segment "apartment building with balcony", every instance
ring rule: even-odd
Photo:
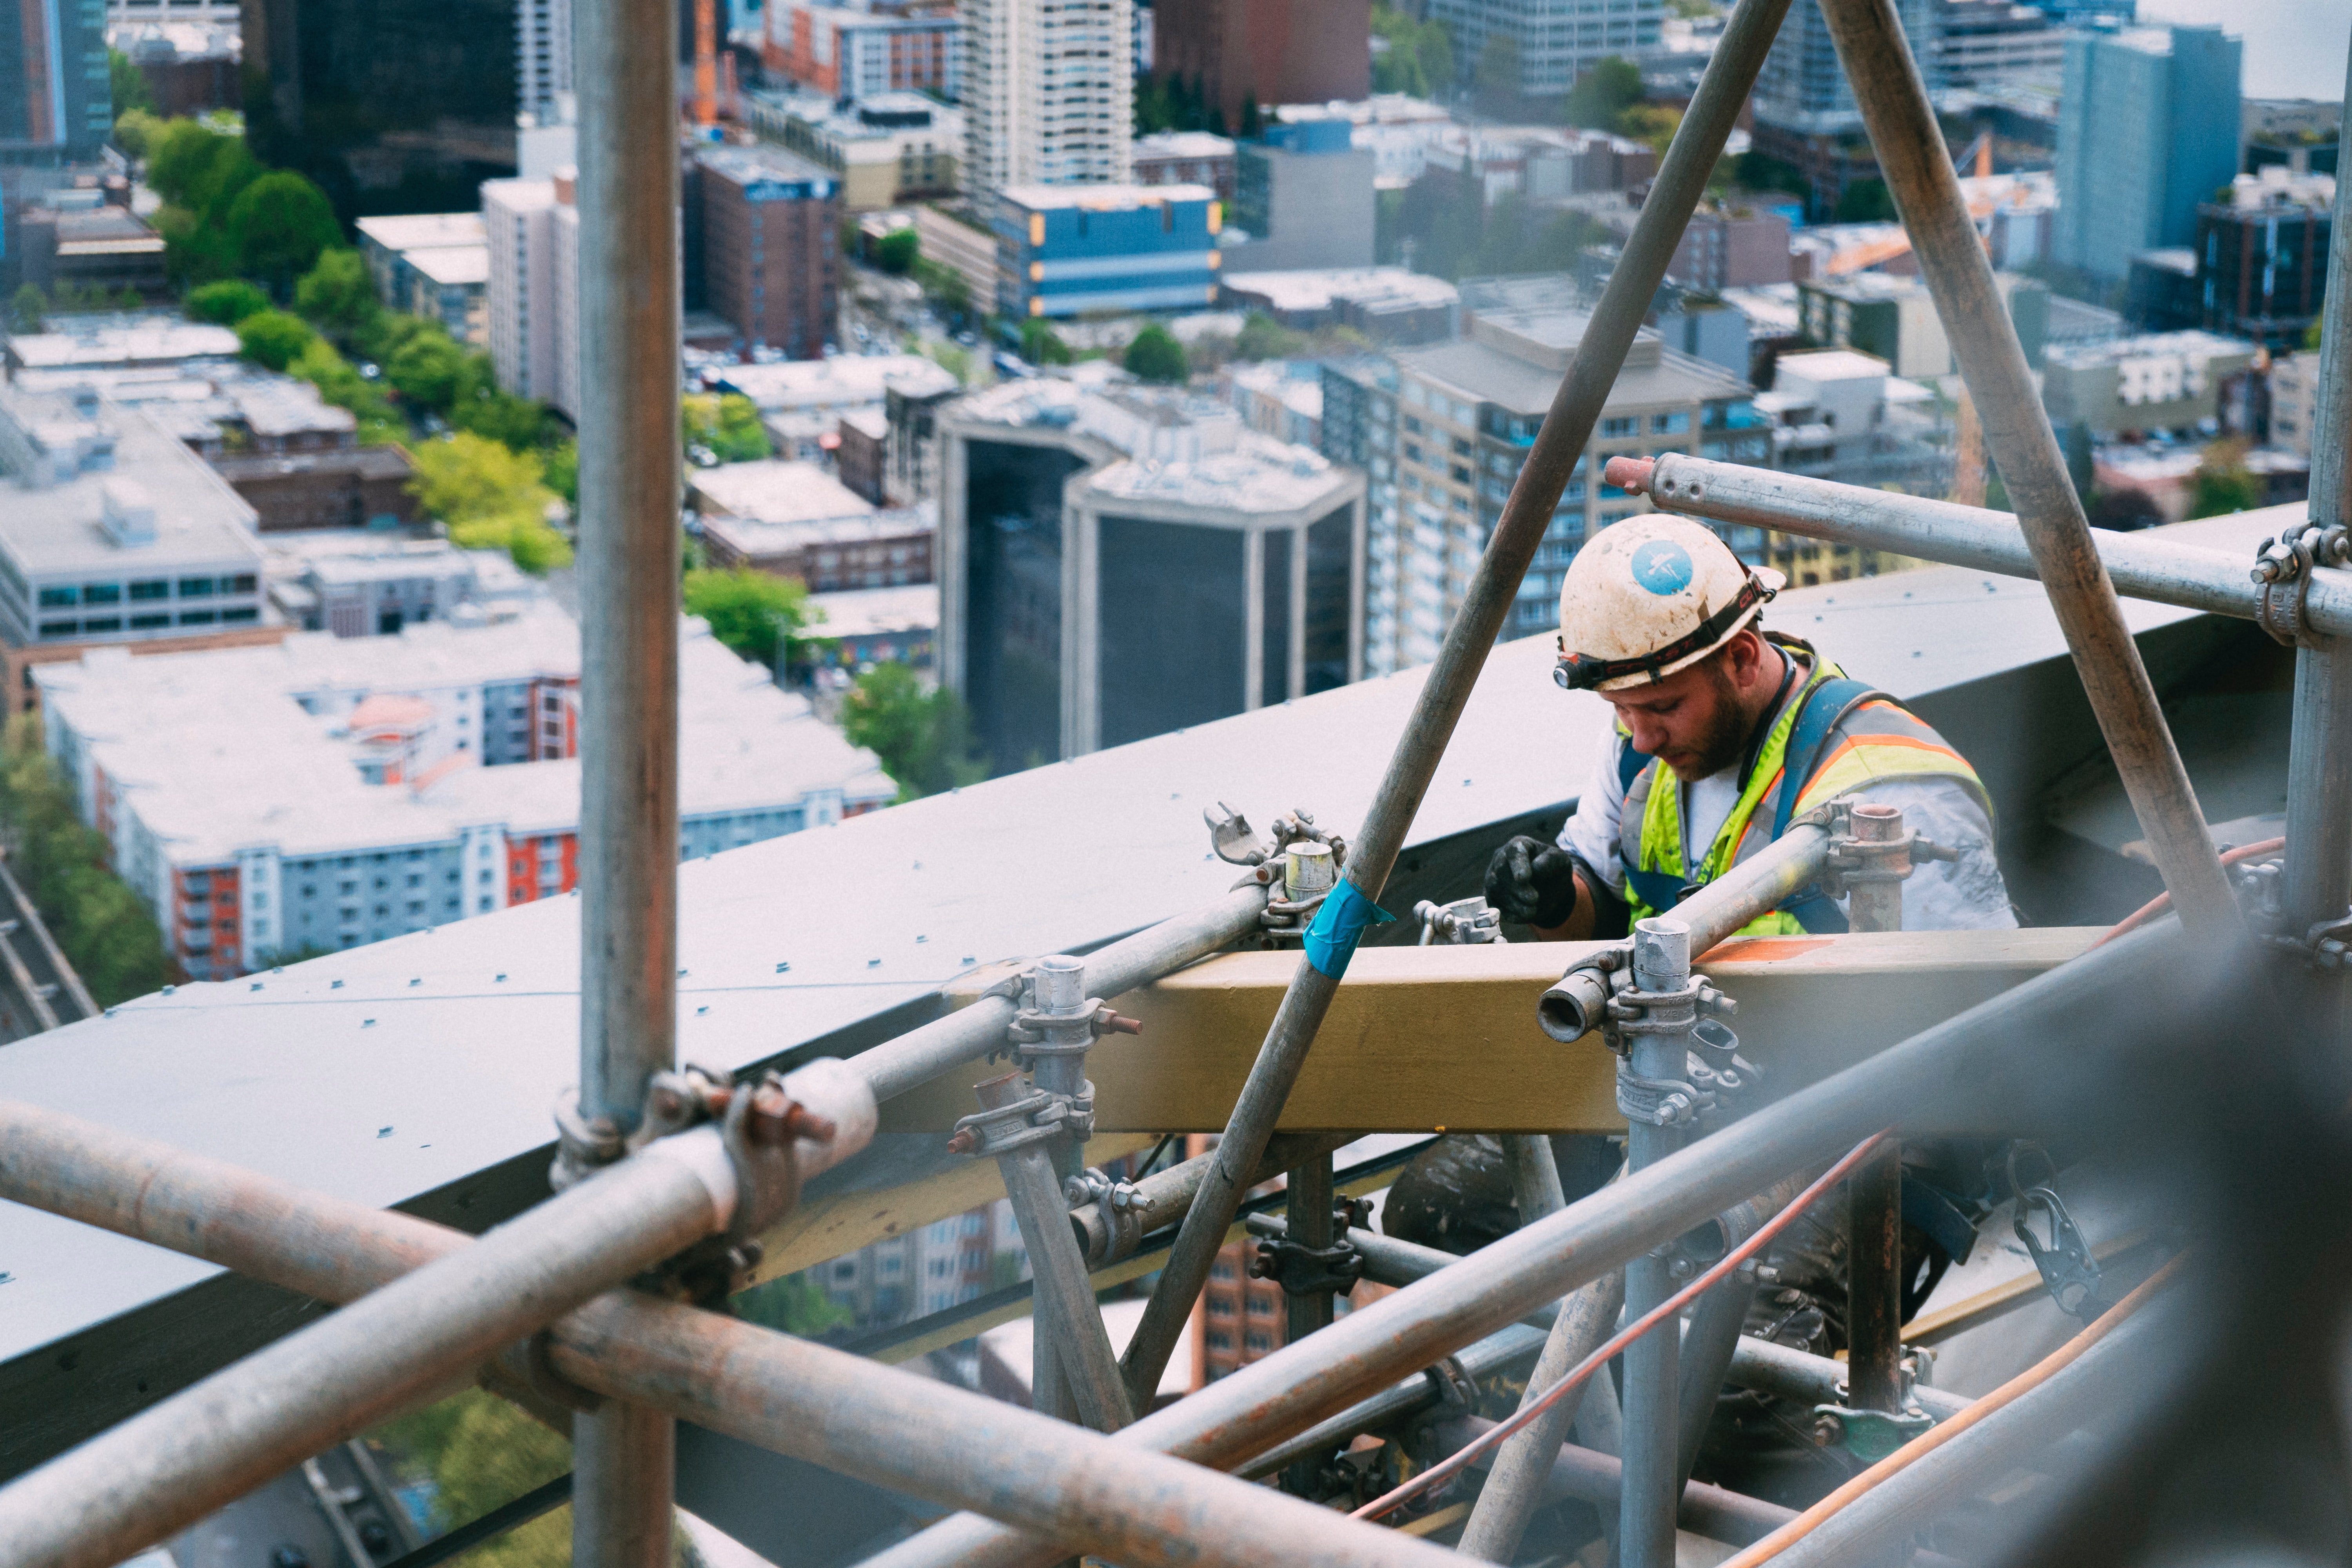
[[[67,775],[82,816],[107,837],[114,868],[157,913],[172,954],[195,979],[228,979],[292,952],[348,948],[574,890],[579,823],[579,634],[568,617],[548,611],[470,630],[437,622],[376,637],[298,633],[278,647],[132,658],[108,648],[38,670],[48,747]],[[681,858],[715,853],[888,805],[896,785],[811,710],[688,620],[680,650]]]

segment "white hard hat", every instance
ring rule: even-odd
[[[1660,680],[1706,658],[1761,615],[1761,608],[1785,583],[1784,575],[1769,568],[1748,569],[1708,528],[1685,518],[1653,512],[1609,526],[1586,543],[1570,565],[1561,590],[1559,683],[1574,689],[1612,690]]]

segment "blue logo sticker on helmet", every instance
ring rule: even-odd
[[[1634,581],[1654,595],[1668,596],[1688,588],[1695,576],[1694,562],[1682,545],[1670,540],[1657,539],[1644,542],[1633,552],[1630,564]]]

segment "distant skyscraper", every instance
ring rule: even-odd
[[[2060,199],[2053,237],[2053,259],[2103,279],[2122,279],[2137,252],[2196,243],[2198,206],[2231,183],[2237,168],[2241,132],[2241,43],[2215,26],[2075,34],[2068,41],[2061,98],[2056,175]]]
[[[963,28],[961,65],[968,152],[961,173],[967,190],[982,191],[1015,184],[1126,184],[1130,179],[1133,109],[1133,60],[1130,0],[1079,6],[1056,0],[963,0],[960,14]]]
[[[1501,39],[1511,47],[1518,66],[1518,91],[1529,96],[1557,97],[1570,91],[1577,79],[1609,56],[1623,56],[1658,43],[1664,13],[1664,0],[1618,0],[1605,18],[1592,14],[1601,8],[1579,0],[1427,0],[1426,16],[1447,25],[1453,34],[1456,68],[1465,83],[1485,59],[1490,41]]]
[[[76,161],[94,157],[111,130],[112,112],[106,47],[106,0],[0,0],[0,162]]]
[[[577,215],[572,172],[565,168],[551,179],[487,181],[480,189],[481,209],[488,255],[488,346],[500,386],[516,395],[546,401],[568,415],[576,415],[579,348],[577,308]]]
[[[1864,127],[1817,0],[1794,0],[1760,71],[1753,96],[1758,122],[1811,138],[1859,135]],[[1929,65],[1936,58],[1936,0],[1895,0],[1895,8],[1915,58]]]
[[[299,170],[321,184],[341,216],[463,210],[474,206],[481,181],[515,173],[518,98],[515,0],[245,0],[241,7],[247,137],[265,163]]]
[[[517,0],[517,94],[519,113],[530,115],[538,127],[558,124],[568,119],[571,96],[574,92],[572,48],[572,0]]]

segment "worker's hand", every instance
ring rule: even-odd
[[[1507,921],[1553,930],[1565,924],[1576,910],[1578,897],[1573,858],[1559,847],[1525,835],[1508,839],[1494,855],[1486,872],[1485,891],[1487,902]]]

